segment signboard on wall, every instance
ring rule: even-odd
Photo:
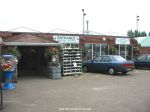
[[[130,44],[130,39],[128,38],[116,38],[115,41],[116,44]]]
[[[79,36],[65,36],[55,35],[54,37],[53,35],[53,40],[58,41],[60,43],[79,43]]]

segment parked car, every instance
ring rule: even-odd
[[[134,61],[128,61],[122,57],[118,55],[103,55],[105,56],[100,56],[92,60],[91,60],[84,62],[83,63],[83,72],[107,72],[111,75],[113,75],[118,72],[122,72],[120,73],[125,74],[130,71],[133,71],[135,67],[134,66]]]
[[[135,66],[135,68],[150,68],[150,54],[144,54],[142,55],[141,55],[136,58],[135,58],[134,62]]]

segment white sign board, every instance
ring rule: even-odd
[[[130,39],[128,38],[116,38],[115,43],[118,44],[130,44]]]
[[[60,43],[79,43],[79,36],[62,36],[56,35],[58,36],[53,36],[53,40],[58,41]]]

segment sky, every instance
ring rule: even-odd
[[[24,27],[36,30],[36,31],[45,32],[52,32],[56,29],[62,30],[75,33],[78,33],[83,31],[83,14],[82,9],[84,9],[86,14],[85,19],[85,30],[87,29],[86,26],[86,22],[88,19],[89,23],[89,30],[103,34],[111,33],[113,34],[126,35],[128,30],[135,30],[136,28],[136,18],[137,14],[139,17],[138,26],[138,30],[141,31],[145,31],[148,33],[150,30],[150,13],[149,0],[0,0],[0,31],[19,31],[19,27]],[[24,30],[26,29],[21,29]]]

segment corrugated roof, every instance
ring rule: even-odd
[[[144,38],[140,43],[142,48],[143,47],[150,47],[150,37],[148,37]]]

